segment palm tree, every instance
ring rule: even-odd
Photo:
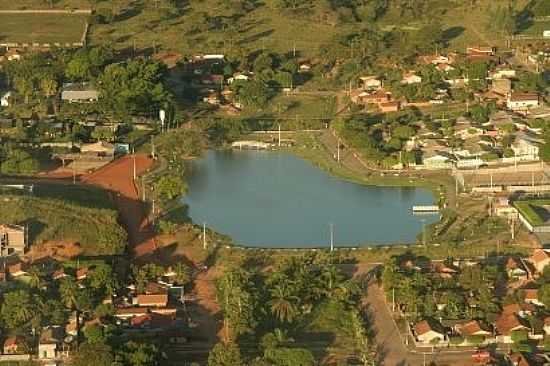
[[[80,332],[80,315],[79,311],[78,302],[79,294],[80,290],[76,281],[73,277],[65,277],[62,281],[59,287],[60,296],[65,305],[68,309],[76,311],[76,319],[77,339]]]
[[[176,283],[181,285],[185,285],[186,284],[190,281],[191,277],[191,269],[186,265],[182,263],[178,263],[173,269],[175,276],[174,278]]]
[[[270,305],[271,313],[277,317],[279,321],[284,322],[292,322],[298,313],[298,309],[294,303],[298,301],[298,297],[291,294],[290,288],[284,284],[279,284],[271,290],[271,299],[268,304]]]
[[[42,271],[37,267],[33,266],[29,269],[28,273],[29,277],[29,285],[30,287],[38,289],[43,287],[44,286],[43,275]]]

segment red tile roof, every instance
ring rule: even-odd
[[[140,295],[138,295],[137,300],[138,305],[141,306],[166,306],[168,302],[168,295],[166,294],[152,294],[150,295],[144,294]]]

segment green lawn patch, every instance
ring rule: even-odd
[[[80,42],[84,31],[87,15],[77,14],[40,14],[0,14],[0,43],[58,43],[73,43]]]
[[[531,200],[527,201],[518,201],[513,204],[519,211],[525,219],[527,219],[530,224],[534,226],[539,226],[544,225],[546,221],[544,215],[548,215],[545,205],[550,205],[550,200]]]

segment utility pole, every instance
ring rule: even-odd
[[[395,312],[395,288],[392,288],[392,312]]]
[[[155,220],[155,199],[153,199],[152,202],[152,220],[154,226]]]
[[[205,250],[207,249],[206,232],[206,224],[207,223],[203,222],[203,249]]]
[[[293,56],[295,59],[296,55],[296,41],[293,41]]]
[[[334,248],[334,227],[333,223],[331,223],[329,224],[330,228],[330,251],[333,252]]]
[[[142,193],[142,201],[145,202],[146,200],[145,184],[143,176],[141,177]]]
[[[133,148],[133,177],[134,183],[136,180],[136,162],[135,149]]]

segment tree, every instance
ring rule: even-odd
[[[294,320],[298,313],[298,310],[295,304],[298,300],[297,296],[293,295],[288,284],[289,283],[280,283],[271,290],[271,299],[268,304],[269,304],[271,312],[280,321],[284,323],[290,323]]]
[[[115,133],[112,128],[106,127],[95,127],[91,135],[91,137],[99,141],[111,141],[115,138]]]
[[[22,290],[15,290],[5,294],[3,300],[1,310],[2,319],[9,328],[15,328],[27,322],[34,316],[36,308],[35,309],[35,304],[29,292]]]
[[[250,80],[245,82],[240,80],[236,81],[232,84],[232,89],[236,91],[237,99],[246,106],[249,106],[259,108],[264,107],[272,96],[272,94],[268,87],[262,82],[257,80]]]
[[[217,343],[210,352],[208,359],[208,366],[240,366],[244,365],[241,357],[240,350],[235,342],[228,343]]]
[[[550,283],[545,283],[537,290],[538,297],[543,304],[548,308],[550,308]]]
[[[72,353],[72,358],[70,364],[72,366],[110,366],[114,365],[113,360],[112,350],[110,346],[104,343],[99,342],[97,343],[90,343],[86,342],[81,344],[77,352]]]
[[[125,365],[130,366],[154,366],[159,365],[160,351],[154,344],[148,343],[140,343],[132,341],[129,341],[115,354],[115,361],[121,362]]]
[[[183,263],[177,263],[173,270],[175,274],[174,279],[176,283],[180,285],[184,285],[190,282],[191,278],[191,268]]]
[[[163,175],[158,181],[154,183],[154,190],[164,199],[168,200],[172,200],[186,193],[187,191],[187,186],[185,182],[181,176],[177,175]]]

